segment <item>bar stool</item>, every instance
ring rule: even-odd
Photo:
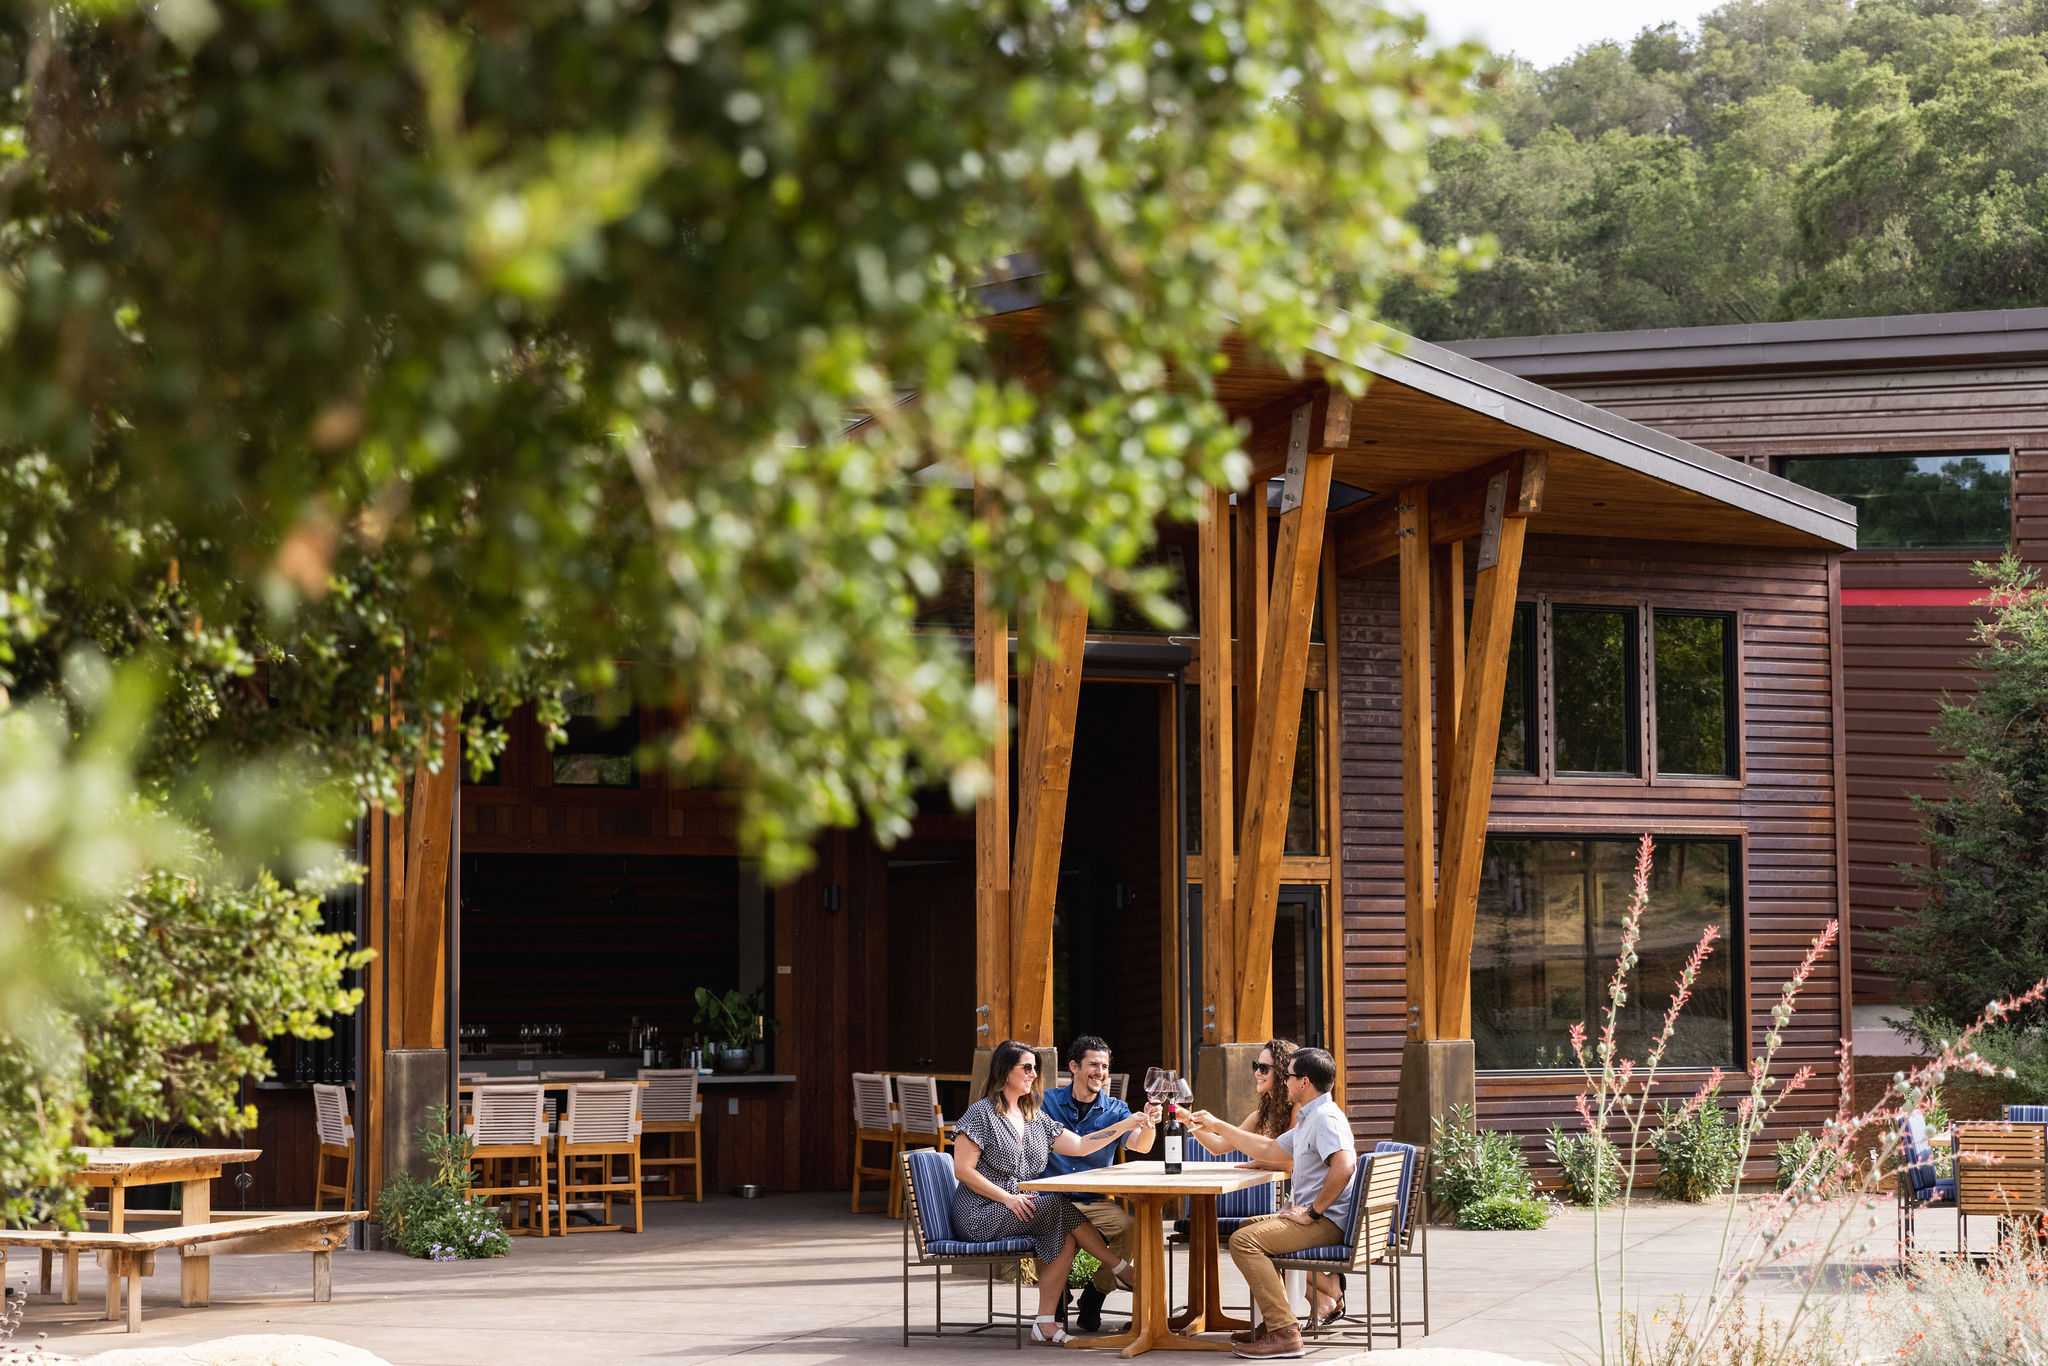
[[[702,1203],[702,1137],[698,1071],[694,1069],[639,1070],[643,1091],[641,1103],[643,1144],[647,1135],[668,1135],[664,1156],[642,1156],[647,1182],[660,1181],[663,1193],[646,1195],[649,1200],[683,1200],[679,1167],[691,1168],[695,1201]],[[682,1137],[691,1138],[691,1156],[681,1156]]]
[[[324,1197],[331,1195],[337,1197],[337,1208],[349,1209],[355,1166],[355,1139],[346,1090],[340,1086],[315,1083],[312,1088],[315,1105],[317,1136],[314,1211],[324,1209]],[[343,1175],[339,1186],[326,1181],[329,1160],[339,1160],[343,1165]]]
[[[852,1073],[854,1108],[854,1165],[850,1211],[859,1213],[864,1178],[875,1178],[887,1184],[886,1213],[892,1218],[901,1217],[901,1183],[899,1154],[903,1151],[903,1135],[891,1094],[891,1079],[886,1073]],[[881,1166],[865,1166],[866,1149],[875,1144],[887,1145],[888,1156]]]
[[[470,1160],[481,1164],[484,1184],[471,1187],[471,1195],[488,1201],[493,1197],[506,1197],[505,1204],[531,1206],[527,1222],[508,1218],[507,1232],[546,1237],[549,1204],[548,1177],[548,1132],[541,1088],[535,1084],[481,1087],[473,1095],[471,1118],[464,1129],[475,1145]],[[531,1161],[534,1175],[531,1181],[519,1178],[516,1169]]]
[[[604,1223],[575,1231],[620,1231],[624,1227],[614,1221],[614,1200],[631,1196],[634,1213],[634,1233],[644,1232],[643,1179],[640,1152],[641,1125],[640,1112],[641,1089],[636,1082],[623,1081],[571,1085],[557,1143],[558,1232],[569,1234],[568,1215],[573,1195],[593,1195],[603,1199]],[[628,1168],[625,1182],[616,1180],[616,1159],[624,1157]]]

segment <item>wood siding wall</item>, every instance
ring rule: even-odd
[[[1741,924],[1736,940],[1749,1046],[1760,1046],[1774,1000],[1812,941],[1842,904],[1832,677],[1839,650],[1830,610],[1830,564],[1824,554],[1532,536],[1522,570],[1521,600],[1632,603],[1737,613],[1743,770],[1739,783],[1498,779],[1489,833],[1741,835]],[[1397,607],[1393,574],[1384,571],[1340,581],[1344,1010],[1349,1110],[1363,1135],[1390,1134],[1405,1030]],[[1821,965],[1807,987],[1775,1069],[1784,1074],[1810,1063],[1819,1075],[1765,1136],[1767,1140],[1817,1125],[1835,1111],[1834,1052],[1846,1026],[1842,963],[1837,954]],[[1576,1074],[1481,1074],[1477,1094],[1482,1125],[1515,1132],[1540,1168],[1547,1127],[1575,1123]],[[1765,1173],[1773,1148],[1763,1147],[1751,1175]],[[1674,1089],[1691,1090],[1697,1073],[1673,1076]],[[1738,1079],[1746,1058],[1728,1060]]]
[[[2014,471],[2013,544],[2030,563],[2048,566],[2048,366],[1784,375],[1764,371],[1681,381],[1558,385],[1573,396],[1765,469],[1781,457],[1801,455],[2000,451],[2012,454]],[[1859,1002],[1888,1003],[1900,998],[1899,986],[1878,970],[1886,929],[1918,900],[1897,871],[1897,864],[1925,862],[1911,794],[1937,794],[1939,757],[1928,737],[1942,694],[1964,697],[1975,690],[1971,633],[1977,614],[1972,608],[1850,604],[1843,607],[1850,881],[1855,996]],[[1843,589],[1972,589],[1971,552],[1878,550],[1853,553],[1843,561]]]

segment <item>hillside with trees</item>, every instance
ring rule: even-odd
[[[1435,183],[1415,219],[1431,241],[1494,238],[1493,264],[1450,285],[1397,284],[1384,305],[1388,319],[1432,340],[2039,305],[2048,293],[2048,0],[1734,0],[1705,16],[1696,36],[1669,25],[1642,30],[1629,44],[1600,43],[1545,71],[1511,60],[1494,71],[1481,101],[1494,126],[1485,137],[1442,138],[1431,151]]]

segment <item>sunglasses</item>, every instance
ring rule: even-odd
[[[1274,1068],[1273,1064],[1261,1062],[1254,1062],[1251,1067],[1255,1074],[1263,1076],[1272,1072]]]
[[[1035,1062],[1021,1062],[1016,1066],[1023,1070],[1035,1074],[1038,1070]]]

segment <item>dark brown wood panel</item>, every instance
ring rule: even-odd
[[[1841,909],[1832,677],[1838,653],[1831,626],[1828,557],[1819,553],[1534,536],[1527,551],[1520,596],[1525,601],[1634,603],[1737,613],[1742,766],[1739,782],[1497,779],[1488,830],[1600,835],[1723,834],[1743,841],[1740,952],[1745,1038],[1760,1047],[1772,1002],[1813,939]],[[1338,618],[1341,682],[1344,991],[1349,1108],[1362,1133],[1390,1133],[1405,1029],[1397,612],[1393,574],[1386,568],[1340,581]],[[1765,1135],[1769,1140],[1818,1123],[1835,1107],[1834,1047],[1847,1026],[1843,966],[1833,954],[1809,982],[1774,1069],[1781,1075],[1810,1064],[1821,1074]],[[1543,1136],[1551,1124],[1575,1125],[1576,1074],[1482,1074],[1478,1090],[1482,1122],[1514,1132],[1540,1166]],[[1699,1073],[1678,1073],[1670,1081],[1674,1096],[1699,1085]],[[1771,1149],[1766,1145],[1751,1172],[1764,1175]]]

